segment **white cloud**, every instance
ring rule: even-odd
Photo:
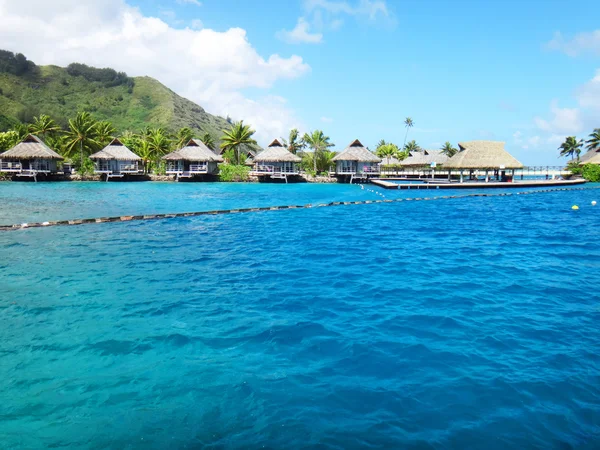
[[[132,75],[149,75],[159,80],[178,93],[198,103],[212,113],[245,120],[256,128],[258,139],[262,141],[281,134],[281,129],[290,127],[295,121],[293,113],[282,99],[274,100],[267,91],[279,80],[297,78],[311,70],[300,56],[283,57],[275,54],[263,58],[248,40],[245,29],[233,28],[222,32],[209,29],[174,29],[159,18],[145,16],[137,9],[126,4],[124,0],[85,1],[77,0],[23,0],[19,2],[0,0],[0,40],[3,48],[23,53],[38,64],[51,64],[66,65],[75,61],[102,67],[112,67]],[[240,92],[248,87],[267,90],[263,99],[247,99]]]
[[[594,77],[588,82],[578,89],[577,96],[578,101],[581,107],[585,108],[589,108],[597,110],[600,110],[600,69],[597,69]]]
[[[597,30],[589,32],[582,32],[577,34],[570,39],[565,39],[561,32],[555,33],[553,39],[546,44],[547,48],[562,52],[572,57],[573,57],[586,53],[590,53],[596,55],[600,55],[600,30]]]
[[[198,0],[177,0],[177,3],[180,4],[184,5],[185,4],[189,4],[197,6],[202,6],[202,3]]]
[[[323,116],[323,117],[320,118],[321,122],[326,123],[333,123],[333,119],[332,118]]]
[[[581,132],[584,128],[580,110],[576,108],[560,108],[556,100],[551,103],[551,110],[552,118],[547,120],[539,117],[534,117],[534,122],[540,130],[554,134],[573,133]]]
[[[380,15],[389,16],[389,12],[385,0],[360,0],[356,3],[352,5],[346,1],[322,0],[304,0],[304,7],[308,12],[318,9],[322,9],[333,14],[344,14],[356,16],[365,16],[372,20],[376,18]]]
[[[204,26],[202,20],[198,19],[194,19],[191,23],[191,28],[197,30],[199,30],[203,28]]]
[[[295,44],[300,43],[307,43],[314,44],[321,43],[323,38],[322,33],[310,33],[310,24],[302,17],[300,17],[295,28],[292,31],[282,30],[277,33],[278,38],[286,42]]]

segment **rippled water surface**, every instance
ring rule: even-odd
[[[376,204],[37,229],[0,233],[0,448],[184,449],[207,448],[487,448],[600,449],[600,206],[592,207],[591,200],[600,200],[600,189],[519,196]],[[121,183],[1,183],[0,188],[0,223],[85,217],[382,198],[379,194],[356,186]],[[415,196],[415,192],[375,191],[390,198]]]

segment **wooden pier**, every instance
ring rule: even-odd
[[[583,179],[571,180],[539,180],[523,181],[501,182],[442,182],[434,180],[425,180],[421,183],[396,183],[389,180],[402,181],[407,181],[407,178],[395,179],[389,179],[370,179],[371,183],[386,189],[426,190],[437,189],[480,189],[503,188],[522,188],[545,187],[559,187],[579,185],[587,182]]]

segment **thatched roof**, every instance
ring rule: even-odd
[[[11,149],[1,154],[0,155],[0,159],[8,158],[11,159],[53,159],[62,160],[64,158],[51,149],[36,136],[30,134],[21,142]]]
[[[444,168],[461,169],[498,169],[502,166],[507,169],[516,169],[523,168],[523,164],[516,159],[504,149],[504,142],[486,141],[471,141],[458,144],[460,150],[444,164]]]
[[[600,164],[600,150],[591,150],[587,152],[580,158],[580,164]]]
[[[164,160],[181,160],[188,161],[211,162],[223,162],[223,158],[215,153],[199,140],[191,139],[186,146],[163,157]]]
[[[370,151],[364,147],[360,141],[356,139],[346,149],[332,158],[332,161],[348,161],[371,162],[380,162],[382,158],[380,158]]]
[[[89,158],[93,160],[95,159],[104,160],[115,160],[138,161],[142,159],[142,158],[135,154],[118,139],[114,139],[110,144],[103,149],[89,156]]]
[[[253,160],[258,163],[275,162],[300,162],[301,158],[298,156],[293,154],[286,149],[279,140],[275,139],[267,148],[256,155]]]
[[[397,165],[401,164],[401,160],[399,160],[396,158],[392,156],[386,156],[381,159],[381,165]]]
[[[450,158],[439,150],[424,150],[420,152],[410,152],[408,157],[400,162],[401,165],[407,167],[414,166],[412,167],[421,166],[431,166],[435,161],[436,165],[444,165]]]

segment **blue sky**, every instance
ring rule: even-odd
[[[142,48],[165,60],[164,68],[148,63],[148,59],[123,59],[73,50],[69,56],[97,64],[108,63],[135,75],[153,75],[176,91],[200,103],[210,112],[244,118],[255,126],[262,143],[296,125],[303,131],[322,128],[340,149],[357,137],[372,149],[380,138],[402,144],[404,137],[403,119],[409,115],[416,122],[408,137],[426,148],[438,148],[443,142],[482,139],[505,140],[508,149],[526,164],[559,164],[557,147],[567,134],[583,137],[600,125],[600,55],[600,2],[528,1],[493,1],[291,0],[287,1],[155,0],[87,0],[103,10],[114,9],[114,16],[134,8],[139,33],[162,33],[160,47],[147,36],[141,42],[136,33],[121,37],[120,47]],[[66,58],[31,47],[32,59],[48,60]],[[178,30],[187,30],[186,39],[198,35],[198,42],[187,49]],[[193,68],[189,81],[181,78],[187,64]],[[154,22],[149,27],[150,17],[159,20],[168,30]],[[246,61],[242,50],[256,55]],[[111,43],[96,44],[109,51]],[[213,55],[206,63],[202,51]],[[92,8],[80,14],[97,15]],[[15,46],[21,46],[17,37],[11,35]],[[218,58],[229,61],[220,68]],[[93,42],[101,42],[103,38],[95,36]],[[180,53],[179,60],[169,60]],[[182,70],[175,74],[178,63]]]

